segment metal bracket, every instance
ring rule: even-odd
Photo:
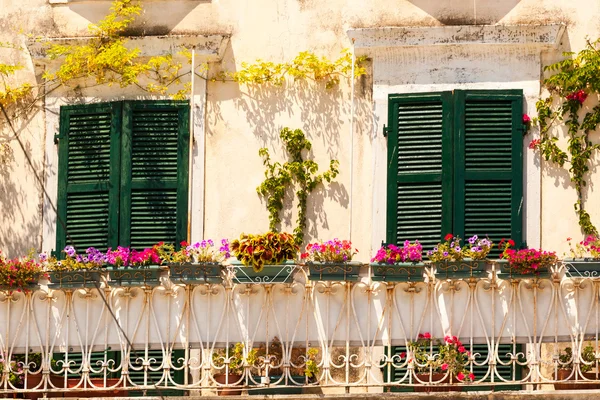
[[[383,136],[386,137],[387,137],[389,133],[389,129],[384,123],[383,128]]]
[[[60,134],[61,133],[56,133],[54,136],[54,144],[59,144],[59,140],[63,138],[65,136]]]

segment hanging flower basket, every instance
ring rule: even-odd
[[[168,264],[171,281],[175,283],[195,284],[210,283],[221,283],[223,280],[221,273],[224,267],[218,262],[209,262],[205,263],[174,263]]]
[[[376,263],[370,264],[373,274],[372,281],[399,282],[420,282],[424,280],[425,268],[425,264],[421,263],[398,263],[394,264]]]
[[[310,280],[327,281],[358,281],[360,270],[362,263],[353,261],[350,262],[337,263],[331,262],[320,263],[318,262],[308,262],[307,264],[309,271]]]
[[[106,269],[79,269],[77,270],[62,270],[48,271],[48,274],[51,287],[58,288],[68,288],[91,287],[95,287],[101,280],[101,276],[106,274]]]
[[[432,266],[434,266],[437,279],[455,279],[477,277],[484,276],[486,270],[490,262],[486,260],[473,260],[466,258],[459,261],[452,261],[448,260],[432,262]]]
[[[160,285],[160,276],[165,269],[157,265],[151,265],[147,266],[121,267],[107,267],[110,286],[156,286]]]

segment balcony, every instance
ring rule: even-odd
[[[67,387],[71,396],[99,396],[148,394],[199,395],[229,394],[342,393],[348,391],[504,390],[600,388],[598,335],[600,330],[599,280],[593,273],[581,274],[571,264],[557,263],[547,276],[511,276],[500,273],[499,263],[491,263],[491,268],[479,276],[443,277],[428,269],[424,279],[398,282],[373,281],[371,267],[363,264],[355,280],[319,280],[310,276],[306,266],[288,265],[277,279],[257,280],[235,266],[225,267],[223,279],[192,282],[173,278],[167,269],[161,270],[159,281],[134,284],[106,276],[74,287],[44,281],[33,291],[0,291],[1,394],[21,393],[34,399],[46,392],[48,397],[62,396]],[[425,334],[441,341],[455,336],[464,348],[466,373],[473,373],[473,381],[458,379],[455,373],[429,374],[427,362],[441,358],[435,339],[425,351],[426,362],[421,364],[410,345]],[[564,347],[571,347],[573,356],[565,357]]]

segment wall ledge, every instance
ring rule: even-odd
[[[534,25],[475,25],[420,27],[389,27],[348,29],[347,34],[354,43],[357,53],[368,54],[370,49],[383,48],[426,46],[471,45],[500,45],[538,47],[539,50],[557,48],[567,25],[562,24]]]

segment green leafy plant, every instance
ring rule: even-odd
[[[462,247],[461,246],[461,238],[450,233],[448,233],[444,238],[444,242],[437,245],[434,249],[427,252],[428,257],[432,262],[451,261],[459,261],[463,259],[465,255]]]
[[[287,233],[269,232],[261,235],[247,234],[242,234],[239,239],[234,240],[231,245],[232,253],[246,266],[252,266],[255,271],[259,272],[263,269],[264,265],[273,264],[281,264],[288,260],[292,260],[296,259],[299,248],[291,234]]]
[[[583,106],[588,96],[592,94],[597,96],[600,91],[600,39],[593,42],[588,40],[586,47],[577,54],[571,52],[563,54],[567,58],[544,68],[553,74],[543,82],[550,92],[549,97],[541,98],[536,104],[538,117],[533,121],[539,123],[540,137],[531,143],[530,148],[538,150],[546,161],[550,161],[561,167],[568,163],[571,181],[574,185],[578,196],[574,208],[579,220],[579,224],[584,234],[598,236],[598,231],[584,207],[583,198],[583,188],[587,186],[588,174],[593,159],[600,148],[600,144],[593,144],[589,139],[589,134],[597,129],[600,122],[600,104],[584,112]],[[566,124],[568,144],[565,152],[558,145],[558,137],[551,128],[560,123]]]
[[[221,373],[227,373],[237,375],[242,375],[246,365],[253,366],[257,363],[257,349],[251,349],[246,352],[244,343],[239,342],[231,345],[228,349],[220,349],[217,351],[212,353],[212,360],[215,367],[221,369]],[[228,363],[228,372],[223,368]]]
[[[284,207],[284,197],[289,188],[296,187],[295,193],[298,199],[298,210],[297,225],[293,231],[297,244],[302,245],[306,223],[306,212],[308,195],[323,181],[330,182],[338,175],[339,161],[330,159],[330,168],[322,174],[317,174],[319,167],[316,161],[303,158],[303,152],[311,150],[312,144],[305,136],[304,132],[300,129],[292,130],[286,127],[281,130],[280,136],[289,155],[290,161],[284,163],[272,162],[267,148],[261,148],[258,153],[263,159],[263,163],[266,167],[264,180],[257,189],[258,194],[266,198],[266,204],[269,215],[269,227],[270,231],[276,231],[281,221],[280,214]]]
[[[466,367],[467,366],[469,353],[460,341],[456,336],[446,336],[443,342],[434,339],[428,331],[422,334],[419,334],[417,340],[413,342],[409,342],[407,347],[415,362],[415,369],[417,373],[449,373],[456,377],[459,381],[473,381],[475,378],[474,374],[469,372]]]
[[[43,272],[41,264],[33,258],[32,254],[24,257],[19,257],[11,259],[6,259],[0,251],[0,287],[4,287],[10,289],[14,289],[18,291],[24,290],[28,290],[28,285],[37,284],[39,277]]]
[[[585,362],[579,364],[581,372],[588,372],[592,370],[596,361],[594,347],[590,345],[583,347],[581,354],[581,360]],[[564,350],[559,352],[559,362],[558,368],[560,369],[573,370],[573,363],[574,359],[572,349],[571,347],[566,347]]]

